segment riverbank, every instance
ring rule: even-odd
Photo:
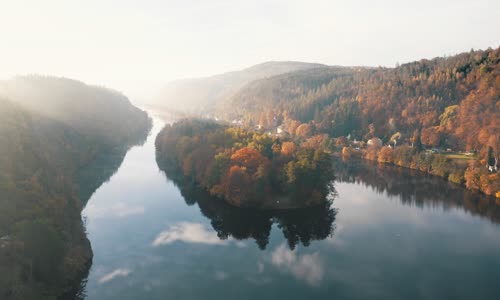
[[[435,154],[422,151],[418,152],[415,148],[408,146],[402,146],[394,148],[385,146],[383,147],[370,147],[358,150],[351,147],[343,147],[341,152],[336,152],[337,155],[348,158],[353,157],[377,162],[421,171],[433,175],[441,177],[451,182],[462,186],[470,190],[476,190],[493,197],[500,199],[500,177],[498,172],[491,172],[477,160],[471,160],[466,164],[455,161],[442,154]]]

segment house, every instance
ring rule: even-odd
[[[490,173],[491,172],[497,172],[498,170],[498,158],[493,159],[495,160],[494,164],[492,165],[491,166],[488,162],[487,164],[487,167]]]
[[[243,120],[241,119],[234,119],[231,123],[236,126],[242,126],[243,124]]]
[[[0,237],[0,248],[2,248],[6,247],[9,243],[11,239],[10,236],[6,235],[7,236]]]
[[[381,139],[377,137],[375,137],[373,138],[369,140],[368,139],[367,145],[370,146],[374,146],[379,147],[383,146],[383,143]]]

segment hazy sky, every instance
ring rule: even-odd
[[[381,65],[392,66],[396,63],[453,54],[472,49],[500,46],[500,1],[496,0],[378,0],[355,1],[229,0],[204,1],[186,0],[159,1],[103,0],[32,0],[0,0],[0,79],[20,74],[46,74],[69,77],[121,90],[133,98],[147,97],[161,84],[173,79],[208,75],[241,68],[269,60],[292,60],[317,62],[334,65]]]

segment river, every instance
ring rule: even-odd
[[[500,299],[500,244],[499,205],[491,198],[471,193],[436,178],[414,174],[398,168],[384,168],[373,164],[344,165],[335,184],[337,193],[332,205],[318,210],[271,215],[255,211],[244,211],[214,203],[201,193],[177,186],[160,171],[155,160],[154,138],[164,124],[155,118],[153,128],[145,144],[131,148],[116,173],[93,194],[82,213],[94,253],[94,258],[85,290],[88,299],[313,299]]]

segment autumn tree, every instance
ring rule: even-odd
[[[421,134],[421,140],[422,144],[432,147],[435,147],[439,145],[441,140],[440,132],[439,131],[439,127],[428,127],[430,128],[426,128],[422,129]]]
[[[304,141],[301,146],[305,148],[318,149],[326,149],[329,145],[330,140],[327,134],[319,134],[311,137]]]
[[[337,145],[341,145],[342,146],[347,144],[348,140],[345,136],[341,136],[336,139],[336,143]]]
[[[378,153],[378,155],[377,160],[382,163],[392,163],[394,160],[394,150],[391,148],[387,146],[383,147],[382,147]]]
[[[310,125],[308,124],[301,124],[301,125],[297,127],[295,134],[300,137],[304,138],[308,138],[312,133],[312,129]]]
[[[231,164],[246,168],[247,172],[250,174],[255,174],[259,166],[268,166],[270,161],[259,152],[252,148],[246,147],[240,149],[234,153],[231,157]]]
[[[295,120],[291,119],[293,120],[290,120],[286,123],[288,124],[286,128],[287,131],[292,134],[296,134],[296,132],[297,128],[301,125],[300,121]]]
[[[226,178],[225,188],[225,192],[224,196],[229,202],[237,206],[247,206],[249,201],[252,196],[251,185],[251,179],[246,170],[246,168],[235,165],[230,168]]]
[[[288,142],[283,142],[281,148],[281,154],[285,156],[290,156],[296,152],[297,148],[296,144],[294,142],[290,141]]]

